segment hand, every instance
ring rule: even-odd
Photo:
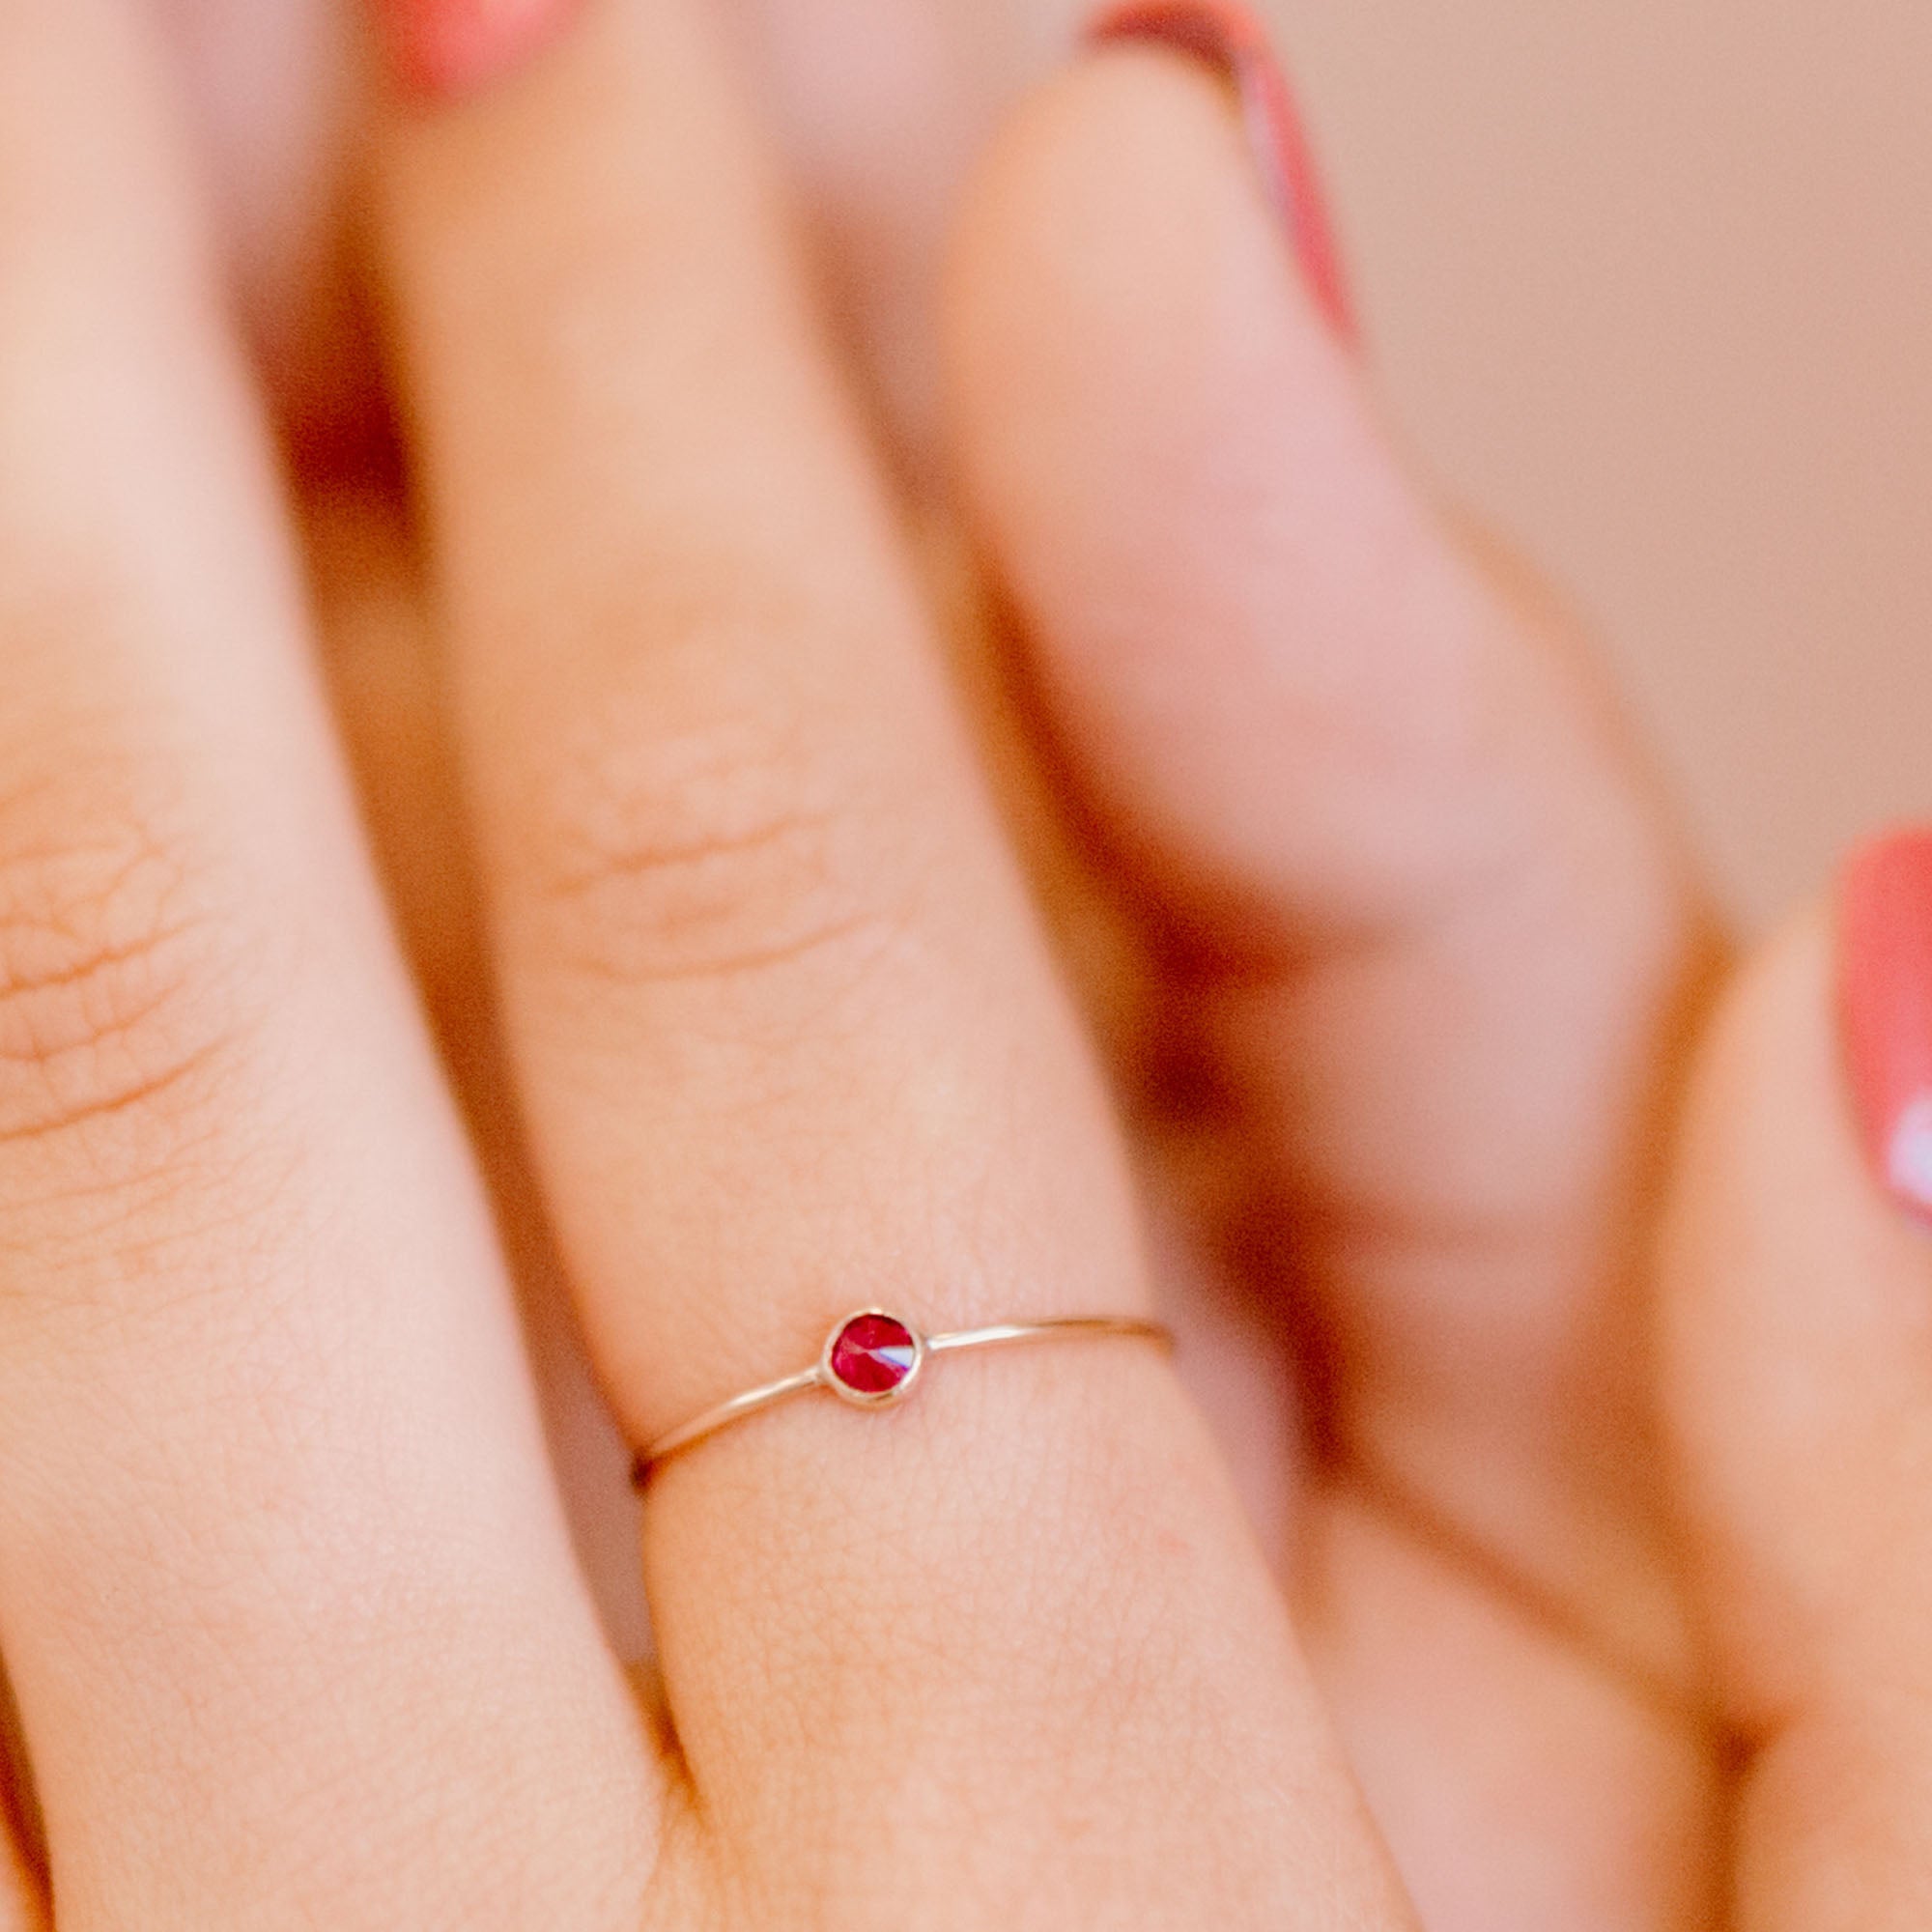
[[[136,84],[101,87],[102,7],[27,6],[0,175],[62,182],[62,216],[8,243],[39,319],[52,298],[115,319],[124,338],[9,327],[9,418],[36,428],[1,534],[21,667],[7,842],[20,1072],[1,1182],[18,1338],[1,1350],[0,1621],[43,1786],[65,1924],[303,1923],[1404,1923],[1321,1728],[1277,1606],[1159,1364],[1131,1351],[1068,1351],[937,1382],[880,1437],[837,1411],[788,1411],[666,1472],[647,1518],[669,1708],[683,1756],[643,1748],[557,1532],[472,1192],[396,988],[293,662],[299,653],[275,519],[186,251],[129,247],[130,183],[152,183]],[[1332,1371],[1307,1501],[1315,1649],[1432,1924],[1537,1902],[1503,1858],[1521,1843],[1520,1801],[1616,1789],[1627,1801],[1559,1838],[1544,1901],[1580,1901],[1559,1923],[1687,1918],[1713,1874],[1696,1674],[1673,1638],[1651,1497],[1604,1481],[1629,1466],[1630,1414],[1573,1431],[1561,1406],[1605,1384],[1622,1350],[1535,1347],[1604,1311],[1634,1327],[1634,1270],[1615,1268],[1648,1191],[1623,1166],[1644,1117],[1630,1099],[1678,1067],[1670,1019],[1696,976],[1698,924],[1650,807],[1521,618],[1411,506],[1362,425],[1347,364],[1320,327],[1201,76],[1139,57],[1095,64],[1034,115],[982,193],[960,272],[961,442],[983,524],[1031,618],[1070,788],[1105,832],[1106,879],[1140,927],[1190,940],[1183,977],[1108,974],[1112,1009],[1186,1019],[1188,1079],[1149,1082],[1140,1029],[1115,1029],[1131,1092],[1229,1096],[1208,1122],[1218,1175],[1291,1207]],[[416,457],[435,508],[509,1034],[532,1138],[594,1347],[629,1428],[646,1436],[795,1353],[802,1313],[862,1277],[917,1285],[933,1320],[1132,1303],[1134,1247],[1105,1122],[920,646],[922,618],[766,226],[740,124],[703,46],[662,11],[605,9],[529,84],[448,121],[390,129],[382,165]],[[1753,1196],[1721,1050],[1678,1219],[1680,1412],[1716,1416],[1698,1442],[1707,1552],[1742,1549],[1774,1631],[1795,1602],[1743,1506],[1763,1412],[1711,1402],[1765,1272],[1729,1233]],[[1911,1785],[1910,1726],[1868,1740],[1830,1683],[1897,1684],[1910,1659],[1866,1643],[1870,1678],[1805,1679],[1785,1753],[1801,1803],[1747,1814],[1749,1870],[1829,1868],[1828,1830],[1894,1814]],[[1730,1065],[1823,1035],[1816,950],[1723,1034]],[[1826,1093],[1792,1138],[1820,1201],[1892,1252]],[[1441,1844],[1472,1729],[1501,1719],[1503,1789],[1478,1797],[1471,1829],[1495,1855]],[[1834,1745],[1870,1804],[1804,1815],[1807,1747]],[[1321,683],[1281,637],[1347,638],[1361,684]],[[1192,720],[1134,700],[1181,642]],[[1467,1254],[1391,1209],[1483,1227],[1518,1264]],[[1480,705],[1482,756],[1460,757],[1431,696]],[[1395,1166],[1402,1192],[1362,1184],[1413,1120],[1432,1131]],[[1856,1465],[1861,1495],[1886,1489],[1895,1435]],[[1149,273],[1193,245],[1226,281]],[[1500,1384],[1548,1430],[1495,1427]]]
[[[1337,1759],[1279,1598],[1194,1410],[1156,1350],[1098,1344],[960,1364],[890,1422],[805,1403],[707,1442],[654,1482],[644,1528],[668,1726],[644,1722],[596,1620],[564,1533],[481,1197],[383,920],[318,702],[276,489],[144,55],[115,0],[29,0],[0,15],[8,486],[0,526],[10,668],[0,837],[0,1187],[9,1233],[0,1321],[0,1630],[37,1788],[58,1925],[846,1926],[1404,1920],[1401,1894]],[[542,80],[464,118],[397,121],[383,135],[380,217],[412,463],[432,516],[497,970],[531,1147],[596,1362],[634,1442],[779,1368],[840,1308],[888,1293],[933,1326],[1146,1305],[1135,1212],[1104,1094],[970,754],[881,491],[810,329],[747,127],[695,15],[654,4],[608,8]]]

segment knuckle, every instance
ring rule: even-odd
[[[576,748],[526,821],[533,830],[531,864],[549,957],[577,973],[634,984],[723,979],[809,964],[849,974],[876,955],[902,926],[904,894],[895,889],[877,833],[800,739],[763,720],[735,718],[674,735],[607,720],[595,745]]]
[[[219,889],[220,867],[182,788],[134,761],[82,759],[0,796],[0,1145],[86,1138],[92,1155],[116,1170],[161,1161],[190,1134],[221,1083],[221,1066],[241,1028],[242,952],[221,909],[235,898]]]

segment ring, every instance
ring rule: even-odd
[[[896,1406],[911,1396],[930,1356],[971,1350],[1063,1339],[1112,1337],[1148,1340],[1172,1349],[1173,1332],[1160,1322],[1125,1317],[1072,1317],[999,1324],[931,1336],[923,1335],[912,1323],[886,1310],[871,1307],[849,1315],[833,1328],[816,1362],[809,1368],[747,1391],[709,1409],[654,1440],[635,1461],[632,1480],[640,1489],[663,1461],[728,1425],[796,1395],[822,1388],[852,1406],[874,1410]]]

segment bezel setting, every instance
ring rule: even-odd
[[[870,1307],[853,1311],[834,1325],[822,1349],[818,1366],[818,1377],[823,1385],[844,1402],[856,1407],[875,1409],[896,1406],[908,1398],[922,1378],[929,1351],[927,1340],[921,1330],[904,1317],[889,1309]],[[910,1366],[897,1381],[885,1389],[871,1390],[855,1387],[841,1377],[834,1363],[839,1343],[856,1322],[877,1320],[892,1323],[909,1338],[913,1352]]]

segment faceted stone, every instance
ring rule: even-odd
[[[882,1396],[899,1387],[912,1374],[918,1362],[919,1344],[911,1328],[891,1315],[869,1313],[857,1315],[845,1323],[832,1343],[828,1360],[831,1373],[846,1389],[863,1396]]]

